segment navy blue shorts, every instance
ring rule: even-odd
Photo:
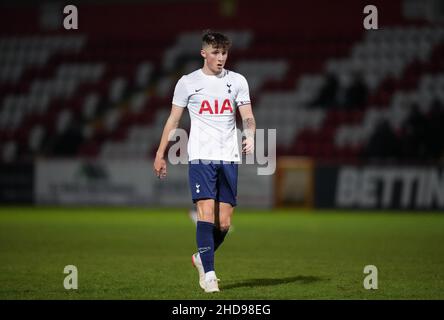
[[[237,193],[238,164],[233,162],[209,161],[210,160],[194,160],[189,162],[189,184],[193,202],[203,199],[213,199],[219,202],[229,203],[234,207],[237,203]]]

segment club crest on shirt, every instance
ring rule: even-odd
[[[232,85],[228,83],[226,85],[228,88],[228,92],[230,95],[231,91],[231,87]]]

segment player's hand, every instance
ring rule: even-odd
[[[162,179],[166,177],[167,173],[167,167],[165,159],[161,157],[156,156],[153,166],[154,171],[156,176],[160,179]]]
[[[254,151],[254,138],[250,137],[248,137],[244,139],[242,143],[243,147],[242,151],[244,155],[245,154],[252,154]]]

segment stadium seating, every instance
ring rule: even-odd
[[[180,76],[198,68],[202,61],[197,53],[200,43],[200,25],[187,25],[181,10],[202,10],[202,3],[166,4],[172,9],[166,13],[159,4],[143,5],[152,20],[175,18],[184,31],[165,29],[147,34],[126,25],[108,32],[93,17],[98,7],[88,7],[85,20],[90,32],[76,35],[27,30],[33,25],[38,31],[37,20],[31,19],[30,26],[18,27],[17,35],[0,36],[0,157],[5,162],[31,159],[37,156],[69,156],[115,158],[149,158],[155,150],[169,111],[174,85]],[[424,115],[429,113],[433,101],[444,101],[444,67],[440,61],[443,54],[444,28],[411,22],[393,13],[381,31],[364,31],[347,23],[328,24],[332,17],[315,29],[298,33],[308,19],[303,12],[292,12],[296,18],[293,26],[284,21],[271,29],[258,22],[258,18],[266,16],[267,10],[259,6],[253,10],[241,2],[235,14],[241,15],[248,9],[251,16],[244,21],[234,20],[230,23],[208,3],[208,19],[233,39],[233,46],[227,67],[245,75],[249,82],[258,128],[277,128],[278,150],[281,154],[306,155],[321,159],[357,159],[382,120],[387,120],[394,131],[401,131],[414,103]],[[359,73],[369,95],[361,104],[347,107],[343,95]],[[338,103],[320,104],[319,97],[329,75],[338,79]],[[131,7],[109,6],[109,16],[117,15],[120,10],[133,10],[136,26],[143,23]],[[280,22],[280,18],[292,15],[282,7],[269,17],[270,24]],[[395,0],[387,10],[394,12],[400,4]],[[190,120],[184,116],[183,127],[188,130]],[[316,6],[307,5],[306,12],[315,12]]]

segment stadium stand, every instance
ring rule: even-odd
[[[228,66],[248,77],[258,128],[277,128],[278,150],[279,155],[305,155],[320,159],[338,159],[353,160],[372,157],[416,157],[418,153],[406,150],[410,144],[405,141],[403,151],[386,154],[373,146],[390,134],[398,141],[420,134],[411,132],[411,115],[415,111],[434,131],[428,135],[442,135],[442,120],[444,97],[444,26],[427,24],[417,18],[411,21],[401,15],[402,1],[394,1],[384,7],[390,12],[381,31],[364,31],[360,16],[340,23],[335,18],[338,9],[327,0],[305,5],[304,12],[285,9],[291,1],[284,0],[270,16],[266,6],[252,6],[250,1],[240,1],[234,11],[226,12],[209,3],[200,1],[176,4],[108,5],[105,17],[96,19],[101,8],[98,4],[81,6],[83,27],[78,32],[46,31],[39,22],[39,10],[30,8],[19,13],[29,18],[29,24],[19,26],[7,17],[1,26],[13,25],[14,34],[3,32],[0,39],[0,155],[3,162],[28,160],[38,157],[64,157],[143,158],[152,156],[169,110],[175,82],[180,76],[200,67],[199,44],[201,30],[210,25],[229,34],[234,42]],[[318,28],[308,30],[304,25],[320,4],[324,8]],[[421,154],[430,158],[443,157],[443,148],[429,143]],[[167,20],[177,21],[176,25],[149,32],[143,31]],[[202,20],[189,22],[186,18],[186,12],[207,12]],[[132,25],[119,24],[122,14],[134,16]],[[354,1],[348,0],[349,10],[363,10]],[[106,17],[115,19],[113,25],[103,26]],[[184,117],[183,128],[189,128],[188,117]],[[8,9],[10,17],[14,15],[16,9]]]

